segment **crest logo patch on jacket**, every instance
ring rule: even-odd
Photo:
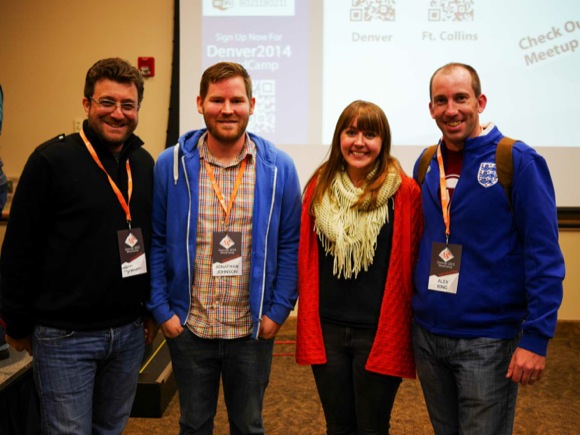
[[[477,177],[479,184],[486,188],[490,187],[494,185],[498,182],[498,178],[496,168],[496,163],[482,162],[480,166]]]

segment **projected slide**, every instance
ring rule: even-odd
[[[569,127],[578,123],[580,88],[580,1],[484,0],[350,0],[344,1],[324,0],[323,29],[323,143],[329,143],[339,111],[352,100],[361,98],[376,102],[384,109],[392,124],[394,144],[413,145],[433,142],[437,133],[428,113],[428,82],[433,71],[444,63],[455,61],[471,64],[480,74],[483,90],[490,102],[481,120],[496,122],[502,130],[516,137],[525,137],[536,146],[573,146],[579,143],[577,130]]]
[[[255,114],[251,117],[248,129],[278,143],[307,143],[307,121],[309,101],[309,90],[307,74],[308,46],[309,37],[307,1],[252,0],[234,2],[230,0],[209,0],[203,2],[202,63],[204,68],[220,61],[232,61],[240,63],[248,70],[253,82],[253,93],[256,99]]]
[[[285,150],[296,160],[302,183],[326,156],[338,115],[346,105],[357,99],[372,101],[383,108],[391,124],[393,151],[406,171],[410,172],[421,150],[438,140],[440,133],[429,113],[429,80],[435,69],[449,62],[470,63],[479,72],[488,103],[480,121],[495,123],[505,135],[524,141],[539,151],[547,160],[553,177],[558,206],[580,207],[580,196],[574,175],[580,158],[580,136],[577,132],[580,109],[580,0],[180,0],[180,133],[204,126],[195,104],[201,73],[209,66],[220,61],[234,61],[245,65],[253,80],[256,105],[248,129],[272,141]]]

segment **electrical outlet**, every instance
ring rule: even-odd
[[[82,129],[82,125],[84,120],[82,118],[78,118],[73,120],[73,132],[77,133],[81,131]]]

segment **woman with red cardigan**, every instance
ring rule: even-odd
[[[390,155],[391,137],[388,121],[382,109],[373,103],[356,100],[345,108],[337,122],[328,160],[317,169],[307,184],[304,192],[299,251],[299,293],[296,360],[300,364],[311,365],[326,419],[327,434],[388,434],[393,403],[402,378],[416,378],[411,342],[411,323],[412,269],[415,262],[422,225],[420,190],[414,180],[406,176],[395,158]]]

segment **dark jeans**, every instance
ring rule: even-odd
[[[434,334],[415,324],[413,328],[413,342],[417,369],[432,425],[437,435],[503,435],[512,434],[518,385],[505,377],[512,356],[518,344],[519,338],[505,340],[486,338],[458,339]]]
[[[367,371],[365,367],[376,333],[375,329],[345,327],[323,322],[322,327],[327,360],[326,364],[311,366],[326,419],[328,434],[389,434],[390,417],[396,394],[402,378],[384,375]]]
[[[212,434],[214,417],[216,413],[221,378],[231,434],[264,434],[262,411],[264,394],[269,381],[272,359],[274,340],[255,340],[250,337],[235,339],[205,339],[198,337],[185,327],[183,331],[177,338],[167,340],[170,352],[174,374],[178,387],[181,416],[180,421],[180,434]]]

